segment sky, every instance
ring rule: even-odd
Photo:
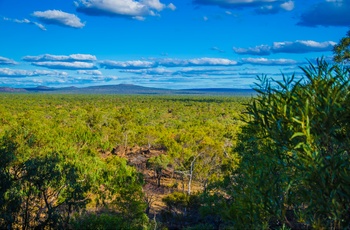
[[[303,76],[299,66],[305,66],[321,57],[331,62],[333,46],[343,37],[350,28],[350,0],[117,0],[0,0],[0,87],[31,87],[42,86],[57,87],[126,84],[133,84],[141,86],[174,89],[201,88],[252,88],[257,76],[265,75],[279,81],[283,75]]]

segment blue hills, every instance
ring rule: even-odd
[[[130,84],[119,84],[117,85],[103,85],[99,86],[79,87],[71,86],[73,87],[53,87],[41,86],[30,88],[22,88],[0,87],[0,92],[15,93],[40,93],[75,94],[133,94],[138,95],[142,94],[149,95],[224,95],[247,96],[255,95],[255,91],[252,89],[226,88],[209,88],[187,89],[170,89],[147,87]]]

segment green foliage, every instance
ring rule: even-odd
[[[33,147],[35,141],[26,135],[27,141],[23,146],[16,142],[17,137],[24,133],[14,131],[5,135],[0,142],[0,157],[5,160],[1,162],[1,181],[0,208],[1,212],[0,217],[0,224],[1,228],[16,227],[31,228],[35,227],[39,228],[52,227],[56,228],[67,226],[71,213],[85,206],[86,202],[84,195],[88,188],[88,186],[78,183],[79,176],[75,167],[63,159],[61,154],[54,152],[41,157],[40,155],[29,158],[24,158],[18,150],[23,150],[24,146]]]
[[[316,66],[312,65],[302,69],[306,78],[296,81],[293,76],[289,78],[285,77],[283,82],[274,82],[264,77],[260,78],[261,83],[256,90],[259,94],[252,101],[248,107],[249,120],[239,136],[240,141],[235,150],[241,157],[239,168],[232,171],[231,175],[221,185],[229,199],[222,216],[233,223],[238,228],[281,228],[285,226],[296,229],[303,228],[326,228],[341,229],[350,227],[350,219],[348,214],[350,210],[350,174],[349,153],[350,135],[349,70],[336,66],[330,66],[324,60],[319,60]]]
[[[144,223],[140,224],[138,219],[133,219],[126,221],[123,216],[117,213],[112,213],[92,214],[87,213],[76,217],[71,223],[71,228],[79,230],[82,229],[107,230],[117,229],[115,230],[123,229],[127,230],[132,229],[148,229],[148,225],[146,224],[148,221],[146,215],[144,218]]]
[[[350,30],[349,30],[346,35],[346,37],[344,37],[340,40],[338,44],[334,46],[333,51],[335,55],[334,57],[334,61],[340,63],[345,63],[349,62],[350,58]]]
[[[71,224],[73,229],[91,229],[102,230],[111,229],[109,230],[116,229],[130,229],[125,226],[125,222],[123,221],[123,217],[119,215],[107,214],[103,214],[99,215],[95,214],[87,214],[80,216],[73,220]]]
[[[147,163],[147,167],[151,168],[154,170],[157,181],[157,185],[159,188],[161,184],[162,172],[165,168],[166,169],[170,161],[169,157],[163,154],[162,155],[156,156],[149,158],[148,162]]]
[[[242,104],[248,98],[218,97],[161,96],[68,95],[11,94],[0,94],[0,228],[66,228],[74,215],[75,227],[86,226],[89,216],[95,220],[95,225],[104,228],[109,228],[109,221],[126,228],[145,228],[150,224],[145,212],[146,208],[143,187],[144,182],[142,176],[121,157],[132,147],[139,147],[164,151],[160,156],[150,159],[148,165],[161,175],[163,170],[190,170],[191,164],[196,158],[192,174],[194,182],[203,184],[203,188],[210,182],[220,180],[225,173],[221,169],[221,164],[231,165],[224,154],[230,152],[235,141],[233,137],[240,131],[239,126],[241,122],[237,119],[244,108]],[[112,148],[123,147],[126,151],[117,156],[111,154]],[[183,185],[190,177],[184,176]]]
[[[195,223],[199,223],[200,219],[199,210],[200,204],[199,195],[190,195],[180,192],[174,192],[163,198],[163,201],[166,205],[166,210],[163,211],[161,217],[162,221],[173,228],[182,228],[193,225]]]
[[[131,167],[126,164],[126,160],[113,157],[113,158],[107,160],[107,167],[103,171],[102,182],[101,184],[105,187],[101,190],[99,190],[98,194],[102,195],[104,204],[104,208],[107,208],[112,211],[116,211],[122,215],[124,223],[125,224],[133,223],[135,225],[137,222],[141,227],[147,223],[147,218],[145,214],[146,205],[144,201],[144,195],[142,191],[143,178],[141,176],[135,169]]]

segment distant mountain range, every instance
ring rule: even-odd
[[[248,96],[255,95],[255,91],[251,89],[220,88],[213,88],[191,89],[183,89],[179,90],[156,88],[139,86],[130,84],[120,84],[118,85],[106,85],[98,86],[82,87],[80,88],[72,86],[73,87],[52,87],[40,86],[32,88],[22,88],[0,87],[0,92],[11,93],[43,93],[66,94],[131,94],[162,95],[225,95]]]

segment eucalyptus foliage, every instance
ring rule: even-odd
[[[48,228],[59,229],[142,229],[151,227],[145,200],[143,175],[130,165],[125,158],[131,150],[147,148],[151,151],[157,150],[160,155],[150,157],[147,165],[155,171],[158,183],[165,174],[172,174],[181,181],[183,186],[188,183],[189,190],[196,185],[205,188],[209,182],[218,180],[222,178],[221,164],[228,164],[224,154],[231,151],[240,122],[237,118],[244,107],[241,103],[248,98],[188,96],[129,96],[101,95],[54,95],[32,94],[0,94],[0,229],[30,229],[35,228],[44,229]]]
[[[346,36],[341,39],[338,44],[335,45],[333,50],[335,55],[334,57],[334,61],[340,63],[349,63],[350,59],[350,30],[349,30],[346,35]]]
[[[317,229],[322,228],[342,229],[350,226],[350,161],[349,153],[350,135],[349,70],[335,65],[330,65],[323,60],[318,60],[317,65],[311,64],[303,69],[304,77],[298,80],[294,77],[284,77],[282,82],[272,80],[262,76],[256,90],[258,94],[248,106],[248,121],[239,137],[239,143],[235,150],[241,156],[241,162],[239,168],[233,171],[226,185],[226,191],[230,196],[228,208],[223,214],[224,218],[233,222],[235,226],[244,228],[287,227],[295,229],[312,227]]]

